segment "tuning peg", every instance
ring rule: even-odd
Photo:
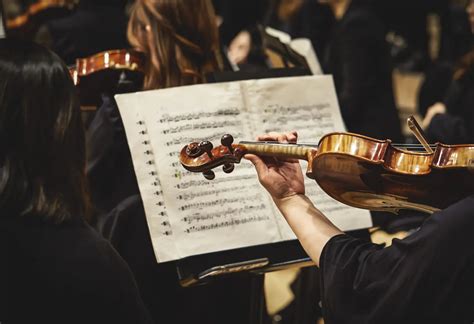
[[[225,163],[223,167],[223,171],[226,173],[231,173],[234,169],[234,164],[232,163]]]
[[[215,177],[215,173],[211,170],[203,172],[204,177],[208,180],[213,180]]]
[[[226,134],[222,136],[221,140],[221,144],[229,149],[230,153],[233,153],[233,150],[232,145],[234,140],[233,136],[229,134]]]
[[[213,144],[211,142],[207,141],[203,141],[199,143],[199,148],[203,151],[204,151],[208,154],[209,158],[211,158],[213,157],[212,152],[211,152],[213,148]]]

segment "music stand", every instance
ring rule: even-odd
[[[303,68],[310,69],[309,65],[305,57],[296,51],[288,44],[284,43],[278,38],[268,34],[265,30],[261,28],[260,31],[263,47],[279,56],[283,63],[285,68],[292,67],[298,67]]]

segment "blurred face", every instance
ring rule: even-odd
[[[474,0],[471,0],[469,3],[469,4],[466,9],[466,11],[468,15],[469,20],[471,28],[471,32],[474,33]]]

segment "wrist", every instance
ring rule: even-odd
[[[291,210],[293,210],[296,208],[300,208],[303,206],[307,206],[308,204],[313,205],[306,195],[302,194],[298,194],[294,193],[296,194],[282,198],[273,198],[274,202],[278,208],[282,213],[285,217]]]

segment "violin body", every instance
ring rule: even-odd
[[[309,157],[308,177],[315,179],[321,188],[329,195],[340,202],[354,207],[380,211],[389,211],[397,214],[400,209],[410,209],[430,213],[448,206],[474,192],[474,145],[459,145],[451,146],[438,144],[434,154],[407,151],[394,147],[390,141],[381,141],[354,134],[335,133],[324,136],[319,143],[319,149]]]
[[[324,191],[333,198],[350,206],[377,211],[389,211],[395,213],[402,209],[415,210],[430,213],[442,209],[467,196],[474,193],[474,145],[449,145],[438,144],[434,153],[414,152],[395,147],[390,140],[379,140],[360,135],[348,133],[332,133],[324,136],[317,147],[301,145],[249,142],[242,142],[238,144],[226,144],[210,150],[208,144],[191,143],[182,149],[180,157],[182,165],[188,170],[195,172],[202,172],[209,179],[209,170],[223,164],[230,171],[230,164],[239,163],[244,154],[250,153],[265,156],[308,160],[307,176],[315,180]]]
[[[137,84],[141,85],[143,81],[144,71],[144,58],[142,53],[132,50],[125,49],[121,50],[115,50],[105,51],[86,58],[77,59],[75,66],[70,67],[69,71],[78,90],[82,106],[95,106],[101,101],[100,97],[102,93],[110,93],[114,94],[135,91]]]

